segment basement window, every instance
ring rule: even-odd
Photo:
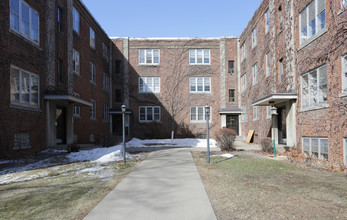
[[[303,137],[302,140],[303,147],[302,147],[304,155],[307,157],[310,157],[322,160],[328,160],[329,155],[329,151],[328,138],[315,138]]]

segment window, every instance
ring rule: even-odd
[[[254,121],[258,120],[258,106],[253,106],[253,119]]]
[[[160,54],[160,50],[158,49],[145,49],[147,50],[141,49],[143,50],[139,50],[139,64],[148,64],[155,65],[159,64],[160,60],[159,58]]]
[[[246,57],[245,44],[244,42],[241,46],[241,61],[243,61]]]
[[[121,89],[115,89],[115,103],[122,103],[122,96]]]
[[[258,77],[257,68],[257,64],[255,64],[254,66],[253,64],[252,70],[253,82],[253,86],[257,84],[258,82]]]
[[[229,101],[230,103],[234,103],[235,101],[235,89],[229,89]]]
[[[16,133],[14,136],[14,146],[13,148],[14,150],[25,149],[31,148],[30,143],[30,137],[28,133]]]
[[[77,32],[79,35],[80,31],[80,15],[78,11],[77,11],[75,7],[73,7],[73,30]]]
[[[268,119],[272,117],[271,110],[272,107],[271,106],[267,106],[267,117]]]
[[[198,107],[193,106],[195,107],[190,107],[190,121],[193,122],[206,122],[207,117],[205,113],[206,108],[205,106],[196,106]],[[212,112],[210,110],[210,114],[209,121],[211,121],[211,116]],[[211,109],[210,107],[206,107],[209,108]]]
[[[73,50],[73,69],[74,73],[78,74],[79,76],[80,72],[80,55],[78,51],[74,49]]]
[[[115,63],[115,73],[121,73],[121,61],[120,60],[116,60]]]
[[[107,45],[103,42],[102,44],[103,48],[103,57],[108,63],[109,61],[109,56],[108,49]]]
[[[89,101],[92,103],[92,107],[90,111],[90,119],[96,120],[96,101],[92,99]]]
[[[248,106],[244,105],[242,107],[242,112],[241,116],[242,118],[242,122],[247,122],[247,107]]]
[[[280,5],[278,9],[279,21],[279,30],[280,32],[283,28],[283,18],[282,5]]]
[[[160,93],[160,78],[158,77],[140,77],[139,80],[139,92],[142,93]]]
[[[241,85],[242,91],[243,93],[246,89],[247,85],[247,74],[246,73],[242,75],[241,78]]]
[[[103,73],[103,88],[105,91],[109,91],[110,89],[110,78],[108,74],[107,73]]]
[[[347,166],[347,138],[344,138],[344,165]]]
[[[257,44],[257,28],[255,27],[252,31],[252,48],[254,48]]]
[[[280,82],[283,83],[284,79],[284,69],[283,62],[283,58],[279,60],[279,64],[280,78]]]
[[[10,69],[11,79],[10,89],[11,95],[11,104],[20,105],[37,108],[39,107],[39,76],[35,74],[29,72],[18,68],[13,66],[12,65]]]
[[[192,49],[190,50],[189,51],[189,60],[190,64],[210,64],[210,50],[208,49]]]
[[[301,46],[303,44],[316,35],[322,31],[326,26],[326,20],[325,7],[326,5],[325,0],[313,0],[300,14],[300,42]]]
[[[73,116],[76,117],[80,117],[80,106],[78,105],[74,105],[73,112]],[[74,94],[76,97],[80,97],[80,95],[76,93]]]
[[[228,73],[230,74],[234,74],[234,61],[228,61]]]
[[[301,104],[302,108],[317,106],[327,102],[327,80],[326,65],[323,66],[318,68],[306,74],[302,75],[301,80]]]
[[[63,12],[61,8],[58,8],[57,15],[58,30],[61,31],[63,31]]]
[[[37,45],[39,45],[39,14],[27,4],[24,1],[20,0],[10,0],[10,29],[14,31],[27,39]]]
[[[209,92],[211,91],[211,78],[209,77],[193,77],[195,78],[190,78],[190,92],[192,93]]]
[[[342,59],[342,80],[343,92],[347,92],[347,54],[343,56]]]
[[[63,82],[63,61],[60,59],[58,59],[58,81],[61,85]]]
[[[109,120],[109,106],[105,104],[103,104],[103,121],[108,122]]]
[[[94,64],[90,62],[90,82],[94,83],[95,85],[96,83],[96,68]]]
[[[341,0],[342,7],[347,7],[347,0]]]
[[[328,138],[313,138],[303,137],[302,139],[303,149],[303,153],[304,153],[306,157],[311,157],[323,160],[323,159],[328,160],[329,150],[328,142]]]
[[[140,106],[139,109],[139,121],[142,122],[160,121],[160,107],[158,106]]]
[[[266,77],[270,76],[270,52],[268,52],[267,51],[265,60],[266,64]]]
[[[90,26],[90,47],[93,49],[95,49],[95,32]]]
[[[269,30],[270,18],[269,9],[268,9],[265,14],[265,34],[267,34]]]

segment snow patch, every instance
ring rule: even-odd
[[[212,155],[212,157],[223,157],[228,158],[232,158],[235,156],[233,154],[225,153],[227,154],[216,155]]]

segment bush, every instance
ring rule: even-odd
[[[268,137],[266,138],[261,139],[261,141],[262,151],[268,153],[273,153],[274,151],[273,146],[273,142],[271,138]]]
[[[67,145],[67,149],[69,153],[74,152],[79,152],[80,150],[80,145],[78,145],[75,141],[74,143]]]
[[[102,136],[100,140],[100,145],[103,147],[108,147],[113,146],[119,143],[117,136],[113,135],[109,135],[111,136]]]
[[[219,148],[223,151],[231,151],[235,150],[234,146],[234,142],[236,137],[236,133],[233,129],[227,128],[223,128],[218,131],[216,141]]]

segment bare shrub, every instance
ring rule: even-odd
[[[117,136],[113,135],[104,135],[106,136],[102,136],[100,139],[100,145],[103,147],[108,147],[113,146],[117,144],[118,144],[118,140]]]
[[[195,135],[190,131],[192,130],[190,130],[188,125],[184,123],[182,123],[178,126],[177,137],[184,138],[195,138]]]
[[[268,137],[266,138],[261,139],[261,141],[262,151],[268,153],[272,153],[274,152],[272,139]]]
[[[231,151],[235,150],[234,143],[236,137],[236,133],[235,130],[228,128],[223,128],[218,131],[216,137],[217,137],[216,139],[218,147],[223,151]]]
[[[75,141],[74,143],[67,145],[67,149],[69,153],[74,152],[79,152],[80,150],[80,145],[78,145]]]

